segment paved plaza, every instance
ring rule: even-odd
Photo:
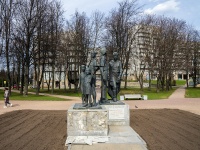
[[[178,109],[187,111],[200,115],[200,98],[184,98],[185,91],[185,87],[179,87],[168,99],[156,100],[125,100],[124,102],[130,105],[130,109],[166,109],[164,108],[171,109]],[[52,96],[65,98],[70,100],[64,101],[24,101],[12,100],[11,103],[13,103],[13,107],[9,107],[5,109],[3,107],[5,102],[1,101],[0,104],[0,114],[16,110],[22,110],[26,109],[39,110],[67,110],[72,104],[77,103],[81,103],[81,98],[79,97],[74,97],[55,95],[50,95]],[[100,96],[100,93],[98,89],[97,91],[97,96],[98,100]]]

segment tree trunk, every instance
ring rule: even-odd
[[[28,94],[28,90],[29,76],[29,70],[28,63],[26,63],[25,68],[25,76],[24,89],[24,96],[27,96]],[[23,85],[22,84],[22,86],[23,86]]]
[[[21,86],[20,93],[22,96],[24,89],[24,85],[23,87],[24,83],[24,74],[25,70],[24,61],[22,64],[22,71],[21,76],[22,74],[21,79]]]
[[[16,82],[17,86],[17,90],[19,90],[20,76],[21,76],[20,71],[21,62],[19,60],[17,68],[17,84]]]
[[[127,74],[128,70],[127,68],[125,71],[125,83],[124,88],[127,89],[127,84],[128,78]]]
[[[11,79],[10,70],[10,66],[9,53],[9,48],[7,44],[8,44],[7,42],[6,46],[6,59],[7,71],[7,75],[8,83],[9,93],[11,93]],[[10,41],[6,41],[8,42]]]
[[[65,92],[67,92],[66,87],[66,83],[67,75],[65,70],[64,77],[64,88]]]
[[[156,91],[157,93],[160,92],[160,82],[159,84],[160,80],[160,76],[157,77],[157,82]]]
[[[149,85],[148,90],[151,91],[151,72],[149,70]]]
[[[124,88],[127,89],[127,85],[128,71],[128,59],[130,58],[126,58],[127,60],[126,59],[125,70],[125,83]]]
[[[187,78],[186,76],[186,81],[187,89],[189,87],[188,82],[188,69],[186,72]]]
[[[52,87],[51,92],[53,95],[54,91],[54,82],[55,82],[54,78],[55,74],[54,76],[55,72],[55,65],[53,63],[52,68]]]
[[[143,75],[139,75],[139,82],[141,91],[143,91]]]

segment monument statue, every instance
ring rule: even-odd
[[[81,106],[86,107],[89,106],[87,107],[92,107],[92,101],[91,97],[92,91],[92,80],[91,69],[88,67],[86,67],[86,73],[84,81],[85,88],[84,93],[84,99],[85,103]]]
[[[106,57],[107,53],[105,48],[104,48],[102,49],[101,50],[100,64],[101,80],[101,91],[100,104],[106,103],[107,101],[106,94],[107,96],[107,85],[108,77],[107,79],[108,75],[108,68],[107,61]]]
[[[85,65],[81,65],[81,72],[79,78],[79,86],[81,90],[82,94],[82,107],[92,107],[97,106],[96,97],[96,72],[99,68],[100,69],[101,75],[101,95],[99,103],[100,104],[110,103],[107,99],[107,87],[108,89],[108,93],[111,98],[115,103],[117,100],[117,94],[119,93],[120,89],[121,80],[122,72],[122,66],[121,62],[118,58],[118,53],[116,52],[113,53],[113,60],[111,60],[108,64],[107,61],[107,54],[106,49],[101,49],[100,63],[101,64],[97,65],[96,54],[96,52],[91,52],[91,60],[88,65],[87,68]]]
[[[89,64],[89,69],[90,67],[92,79],[91,84],[92,88],[91,86],[91,90],[92,94],[91,92],[93,99],[93,105],[96,106],[97,105],[96,100],[96,88],[95,90],[96,84],[96,72],[99,68],[97,65],[96,57],[96,53],[97,52],[93,51],[91,53],[91,60]]]
[[[86,103],[85,102],[85,78],[86,74],[85,69],[86,71],[86,66],[85,65],[81,65],[81,69],[80,67],[81,72],[79,76],[79,87],[81,91],[82,95],[82,104]]]
[[[119,53],[115,52],[113,54],[113,60],[110,61],[108,67],[108,81],[109,79],[108,88],[108,93],[110,97],[111,97],[114,102],[118,101],[117,100],[117,94],[119,93],[120,89],[121,80],[122,72],[122,65],[120,60],[118,60],[118,54]]]

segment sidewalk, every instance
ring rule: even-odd
[[[128,104],[129,104],[130,109],[179,109],[191,112],[200,115],[200,98],[184,98],[185,91],[185,87],[179,87],[168,99],[158,100],[129,100],[123,101]],[[13,103],[13,107],[9,107],[5,109],[3,108],[4,104],[1,100],[0,107],[0,114],[16,110],[30,109],[35,110],[67,110],[72,104],[77,103],[81,103],[81,98],[79,97],[74,97],[57,95],[45,94],[43,95],[46,95],[63,98],[70,99],[66,101],[17,101],[10,101]],[[97,89],[97,101],[100,97],[100,91],[101,90]]]
[[[139,100],[125,101],[128,105],[129,103],[130,109],[177,109],[178,109],[191,112],[196,114],[200,115],[200,98],[186,98],[184,97],[185,93],[185,88],[184,86],[179,88],[167,99],[159,100]],[[137,105],[137,108],[136,107]]]
[[[181,87],[180,87],[176,90],[174,90],[176,91],[171,94],[173,95],[170,95],[169,99],[180,99],[178,98],[184,99],[185,97],[185,88],[187,87],[183,86]]]

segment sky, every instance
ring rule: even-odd
[[[195,29],[200,30],[200,0],[138,0],[138,2],[139,6],[143,6],[143,13],[148,14],[150,14],[163,15],[167,17],[171,17],[179,19],[186,21],[188,25],[192,25]],[[121,0],[61,0],[62,5],[64,10],[65,10],[65,18],[69,19],[74,13],[76,10],[80,12],[84,12],[89,16],[91,15],[90,14],[96,10],[98,10],[107,14],[114,8],[118,8],[118,2],[123,1]]]

